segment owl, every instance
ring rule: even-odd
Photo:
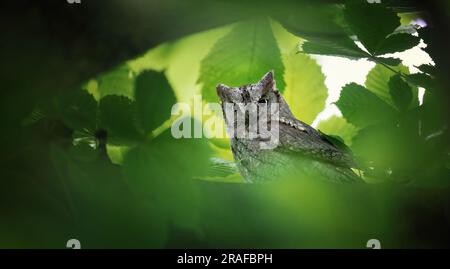
[[[229,132],[231,149],[238,168],[246,182],[264,182],[287,178],[303,178],[315,180],[323,180],[333,182],[363,182],[351,169],[356,166],[349,150],[340,143],[303,122],[295,118],[283,97],[277,89],[273,71],[269,71],[257,83],[234,87],[220,84],[215,88],[220,99],[226,126]]]

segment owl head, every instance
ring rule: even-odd
[[[268,71],[257,83],[244,85],[237,87],[232,87],[222,84],[217,85],[216,89],[219,97],[222,103],[246,104],[253,103],[263,103],[267,104],[280,102],[280,96],[276,88],[273,71]]]

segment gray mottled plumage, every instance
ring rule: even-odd
[[[350,169],[355,166],[350,154],[333,143],[324,135],[310,126],[296,119],[283,98],[276,88],[273,72],[269,71],[258,83],[235,87],[229,87],[222,84],[217,86],[217,93],[221,100],[223,109],[225,103],[241,103],[246,104],[251,103],[272,105],[278,102],[279,110],[279,116],[276,121],[268,117],[268,125],[274,128],[279,128],[279,142],[275,148],[269,149],[264,149],[260,147],[261,138],[257,137],[252,139],[246,138],[231,137],[231,148],[240,172],[247,182],[258,182],[277,179],[281,177],[299,177],[318,178],[335,182],[354,182],[362,180]],[[234,126],[236,117],[229,119],[224,111],[226,126]]]

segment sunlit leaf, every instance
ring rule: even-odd
[[[320,67],[315,60],[304,54],[298,54],[296,50],[299,38],[289,33],[277,23],[272,23],[274,32],[282,54],[282,59],[285,67],[284,80],[286,84],[286,88],[283,95],[291,110],[297,118],[309,124],[311,124],[319,113],[324,109],[326,99],[328,95],[328,90],[324,83],[325,79]]]
[[[164,71],[167,78],[174,91],[177,98],[180,102],[189,102],[194,94],[200,94],[201,87],[197,83],[199,75],[201,60],[206,56],[217,40],[229,32],[233,25],[226,25],[226,26],[209,30],[184,37],[177,40],[168,42],[160,45],[150,50],[142,56],[127,63],[133,72],[138,74],[145,70],[151,70]]]
[[[389,92],[389,80],[395,73],[391,70],[382,65],[376,65],[369,73],[366,80],[365,85],[367,89],[375,94],[384,101],[390,105],[394,107],[395,106],[391,96]],[[413,93],[413,97],[410,106],[411,108],[419,105],[418,96],[418,91],[417,87],[413,87],[412,91]],[[393,67],[394,71],[400,72],[403,74],[408,74],[409,72],[408,68],[402,65],[397,67]]]
[[[311,124],[319,113],[325,108],[325,102],[328,95],[328,91],[324,83],[325,79],[324,75],[322,74],[320,66],[312,59],[309,56],[300,54],[294,54],[284,57],[285,61],[286,70],[285,74],[286,88],[284,95],[286,101],[289,105],[294,115],[299,119],[309,124]]]
[[[340,117],[336,116],[333,116],[329,118],[320,122],[317,128],[324,133],[325,133],[329,135],[336,135],[342,138],[346,144],[350,146],[352,141],[352,138],[356,135],[357,131],[357,129],[351,124],[346,121],[345,118]]]
[[[226,84],[230,86],[239,86],[244,84],[255,83],[269,70],[274,70],[278,88],[281,92],[285,88],[282,76],[284,72],[284,68],[278,47],[273,35],[271,27],[268,19],[264,18],[243,22],[238,24],[226,35],[217,41],[209,53],[201,63],[200,76],[198,82],[202,84],[202,90],[203,98],[207,101],[219,101],[216,92],[216,85],[220,83]]]
[[[91,79],[83,86],[83,90],[84,89],[93,96],[96,101],[99,101],[101,97],[98,88],[98,84],[97,80],[93,79]]]
[[[157,46],[157,47],[153,48],[148,51],[143,55],[135,59],[128,61],[127,64],[131,70],[135,73],[139,73],[145,70],[149,70],[149,69],[153,70],[162,71],[167,68],[169,64],[172,59],[173,44],[172,42],[168,42]]]
[[[108,95],[118,95],[125,96],[133,100],[133,84],[134,86],[133,74],[129,67],[125,64],[120,66],[99,77],[97,81],[98,81],[98,86],[97,90],[101,98],[102,98]]]
[[[184,102],[191,101],[193,94],[201,94],[201,85],[197,83],[201,70],[201,61],[205,58],[219,38],[221,38],[231,30],[232,26],[228,25],[226,26],[210,30],[189,36],[176,41],[172,46],[172,55],[170,63],[167,67],[165,73],[179,101]]]
[[[106,151],[109,158],[112,163],[115,164],[122,165],[123,163],[124,157],[130,149],[130,147],[126,146],[120,146],[111,144],[107,144],[106,147]]]

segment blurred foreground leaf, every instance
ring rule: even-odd
[[[125,156],[123,167],[130,186],[135,193],[147,201],[152,201],[168,215],[169,220],[173,221],[175,225],[185,228],[194,229],[198,229],[199,207],[200,199],[197,187],[197,182],[194,178],[206,175],[209,169],[210,147],[205,139],[174,139],[171,135],[169,129],[147,144],[143,144],[129,151]]]
[[[107,132],[107,139],[108,143],[121,145],[122,144],[134,144],[142,140],[144,137],[138,128],[135,102],[124,96],[111,95],[101,99],[99,106],[99,117],[101,125]]]
[[[97,126],[98,104],[94,97],[86,91],[80,89],[76,89],[71,91],[67,94],[58,98],[58,109],[61,114],[61,118],[65,125],[71,129],[86,132],[90,132],[92,133],[96,130]]]

